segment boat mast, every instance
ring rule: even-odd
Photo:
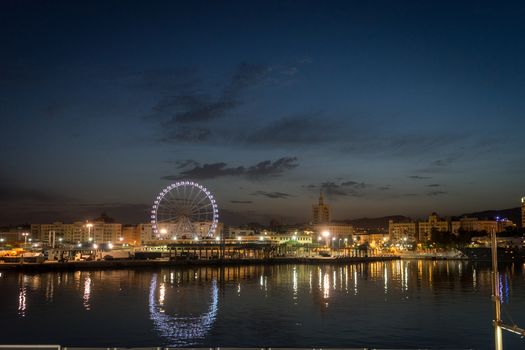
[[[497,264],[497,242],[495,230],[493,228],[491,235],[492,270],[492,299],[494,303],[494,318],[493,322],[495,338],[495,350],[503,350],[502,337],[502,330],[505,330],[525,338],[525,330],[516,325],[509,325],[504,323],[501,319],[500,289],[499,286],[499,276]]]
[[[492,268],[492,299],[494,303],[494,317],[493,324],[494,328],[495,346],[495,350],[503,350],[502,338],[501,317],[500,291],[499,286],[499,276],[497,264],[497,247],[496,230],[493,229],[491,235]]]

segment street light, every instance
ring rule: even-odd
[[[23,231],[22,236],[24,236],[24,245],[27,245],[27,241],[29,234],[30,233],[24,232]]]
[[[328,230],[326,230],[322,232],[322,235],[325,239],[325,243],[328,249],[329,245],[329,241],[330,233]]]

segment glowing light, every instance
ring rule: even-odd
[[[242,240],[242,237],[241,236],[237,236],[237,240],[240,241]]]
[[[98,249],[98,245],[97,244],[93,244],[93,249]]]
[[[195,236],[194,239],[195,241],[199,241],[199,237]]]
[[[216,236],[215,239],[215,241],[220,241],[220,236]]]
[[[330,236],[330,232],[325,230],[325,231],[322,232],[322,236],[326,238]]]
[[[108,244],[108,248],[111,249],[113,249],[113,245],[110,241]]]

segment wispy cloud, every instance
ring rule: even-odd
[[[252,204],[253,202],[254,201],[246,200],[231,200],[230,203],[235,204]]]
[[[297,158],[295,157],[284,157],[274,161],[266,160],[259,163],[246,169],[246,176],[253,178],[257,178],[271,176],[278,176],[289,170],[293,169],[298,167]]]
[[[184,84],[178,83],[168,87],[161,98],[153,107],[146,119],[158,121],[162,129],[162,135],[159,140],[165,142],[201,142],[209,140],[212,136],[212,129],[207,124],[212,121],[222,119],[242,104],[245,93],[258,85],[266,79],[272,71],[272,68],[266,65],[242,62],[238,65],[226,84],[216,92],[198,81],[192,80],[192,83]],[[156,79],[166,84],[163,79],[156,77]]]
[[[412,176],[408,176],[408,178],[416,180],[422,180],[431,179],[432,177],[425,176],[413,175]]]
[[[277,192],[257,191],[253,193],[252,194],[252,195],[257,196],[262,196],[273,199],[285,199],[291,197],[292,195],[286,193],[278,192]]]
[[[296,157],[283,157],[274,161],[266,160],[249,167],[240,166],[236,167],[228,167],[228,163],[222,162],[199,165],[194,161],[183,161],[184,166],[194,165],[192,169],[185,170],[176,175],[170,175],[162,177],[162,179],[169,180],[176,180],[188,178],[195,179],[210,179],[229,176],[243,176],[247,178],[257,180],[272,177],[281,176],[286,172],[299,166]],[[180,166],[176,169],[182,169]]]

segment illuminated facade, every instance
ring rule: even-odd
[[[240,236],[251,236],[255,235],[255,231],[251,229],[248,229],[236,227],[229,227],[228,229],[228,233],[227,237],[230,238],[234,238]]]
[[[328,205],[324,203],[323,195],[321,191],[320,193],[320,197],[319,198],[318,205],[314,205],[312,209],[312,222],[314,225],[319,224],[329,223],[330,221],[330,209]]]
[[[402,222],[396,223],[392,220],[389,220],[389,235],[390,239],[394,241],[402,239],[406,237],[408,240],[414,241],[418,239],[418,222]]]
[[[314,231],[318,236],[324,232],[328,232],[331,237],[346,238],[351,238],[354,234],[354,226],[347,224],[343,224],[332,223],[328,224],[320,224],[314,225]]]
[[[31,224],[31,235],[38,238],[42,242],[51,243],[54,235],[56,241],[61,238],[65,242],[74,243],[92,241],[99,243],[112,242],[118,242],[119,237],[122,235],[122,225],[117,223],[108,223],[96,221],[91,223],[83,222],[76,222],[69,224],[60,222],[56,222],[49,224]]]
[[[121,240],[119,237],[119,242],[121,243],[135,245],[140,244],[141,240],[140,235],[140,233],[136,226],[131,226],[127,225],[122,228],[122,233]]]
[[[422,221],[418,223],[418,237],[419,241],[426,241],[431,240],[431,236],[433,231],[442,232],[452,232],[451,222],[447,220],[441,219],[434,211],[429,217],[427,221]]]
[[[389,221],[389,235],[392,240],[398,240],[406,238],[410,240],[426,241],[431,240],[432,232],[448,232],[458,235],[461,231],[468,232],[503,232],[507,227],[511,227],[515,226],[513,222],[507,219],[487,220],[481,220],[477,218],[466,217],[453,221],[440,218],[436,213],[432,213],[429,217],[427,221],[412,222],[401,222],[397,223],[392,220]]]

